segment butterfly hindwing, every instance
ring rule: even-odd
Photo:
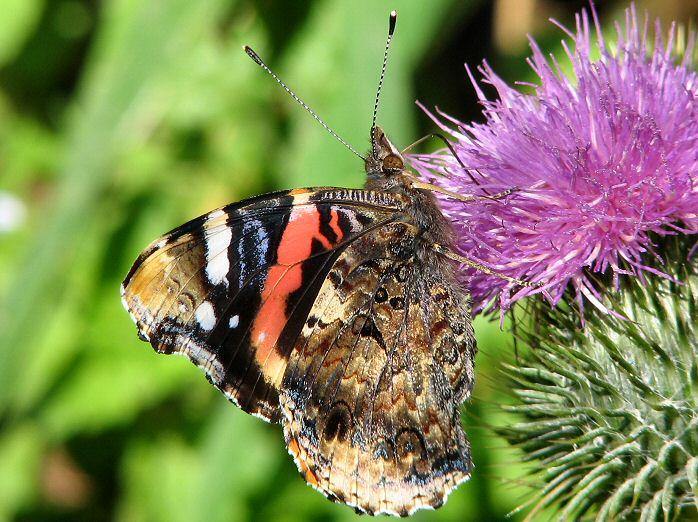
[[[282,387],[281,402],[286,443],[305,479],[327,496],[368,513],[408,514],[422,507],[438,507],[453,488],[469,476],[471,465],[469,445],[460,423],[459,406],[472,389],[474,346],[466,296],[446,291],[443,280],[449,269],[423,262],[414,225],[393,221],[358,238],[339,255],[319,292],[291,355]]]
[[[137,325],[142,338],[149,341],[157,352],[184,354],[202,369],[209,380],[245,411],[271,421],[279,420],[279,389],[291,349],[304,324],[322,284],[338,256],[352,243],[375,227],[393,220],[399,213],[401,202],[398,197],[361,190],[337,189],[299,189],[255,198],[213,211],[178,228],[151,244],[138,259],[124,281],[122,292],[123,301]]]

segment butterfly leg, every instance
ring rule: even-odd
[[[513,187],[504,191],[490,195],[462,195],[457,193],[430,183],[419,181],[416,177],[412,182],[412,187],[416,189],[426,190],[443,194],[462,202],[470,202],[484,199],[493,200],[503,199],[504,198],[519,190],[517,187]]]
[[[521,280],[493,270],[482,264],[455,253],[439,244],[434,243],[430,246],[434,251],[450,259],[474,268],[479,271],[522,286],[529,287],[541,287],[543,283],[537,282],[533,282]]]

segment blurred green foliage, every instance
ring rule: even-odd
[[[250,43],[349,143],[366,146],[389,9],[401,10],[378,120],[397,143],[406,145],[421,135],[429,125],[412,104],[418,92],[434,92],[445,78],[449,93],[456,81],[426,71],[435,71],[453,35],[466,34],[477,51],[489,51],[488,2],[447,0],[384,2],[365,0],[284,3],[270,0],[174,0],[146,2],[135,0],[2,0],[0,22],[0,195],[8,195],[26,206],[26,218],[14,229],[0,234],[0,520],[332,520],[355,520],[352,510],[332,504],[305,485],[285,451],[281,431],[235,409],[185,359],[161,357],[136,338],[135,328],[119,301],[119,283],[142,248],[163,232],[216,206],[276,188],[315,185],[359,186],[363,181],[362,165],[307,116],[240,49]],[[456,491],[442,510],[418,513],[416,520],[501,520],[524,496],[519,459],[487,427],[511,422],[496,406],[507,394],[496,385],[498,359],[512,345],[496,324],[479,319],[476,325],[480,346],[475,398],[468,406],[467,430],[474,449],[475,477]],[[449,71],[462,85],[466,114],[477,110],[462,69]],[[487,56],[496,63],[524,63],[511,57],[463,54],[455,59],[475,64]],[[440,100],[422,99],[430,107]]]

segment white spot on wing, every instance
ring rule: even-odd
[[[228,256],[228,248],[232,240],[232,230],[226,225],[212,227],[214,228],[206,231],[205,241],[206,245],[206,274],[210,283],[214,285],[223,284],[227,287],[228,283],[227,275],[230,268],[230,264]],[[207,222],[211,222],[223,216],[224,212],[219,209],[209,214],[207,218]]]
[[[208,331],[212,330],[216,324],[216,319],[214,310],[212,304],[208,301],[203,301],[196,310],[195,315],[197,321],[202,329]]]
[[[235,315],[229,318],[229,327],[232,329],[237,328],[237,327],[239,323],[239,315]]]

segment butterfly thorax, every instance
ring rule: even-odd
[[[381,192],[397,193],[403,195],[406,203],[405,210],[410,222],[416,226],[418,230],[417,237],[424,242],[425,248],[434,243],[450,247],[453,241],[453,229],[441,211],[438,201],[430,191],[414,188],[415,177],[406,168],[404,157],[388,138],[380,127],[372,129],[372,149],[367,156],[365,165],[367,176],[366,189]]]

